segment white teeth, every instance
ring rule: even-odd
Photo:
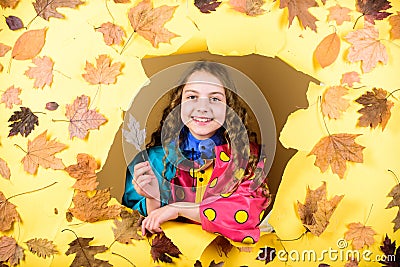
[[[211,121],[211,119],[207,118],[192,118],[196,121],[201,122],[207,122]]]

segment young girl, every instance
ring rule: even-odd
[[[250,243],[258,242],[260,232],[258,226],[270,201],[263,167],[264,159],[260,157],[260,146],[254,143],[249,143],[249,133],[247,125],[247,114],[235,92],[235,88],[225,68],[220,64],[201,60],[187,70],[180,85],[173,89],[170,96],[170,104],[164,110],[158,129],[152,134],[151,141],[147,146],[147,150],[138,154],[128,167],[126,178],[126,186],[122,204],[137,210],[146,217],[142,224],[142,234],[146,229],[152,233],[162,231],[160,226],[163,222],[182,217],[201,224],[204,230],[221,234],[235,241]]]

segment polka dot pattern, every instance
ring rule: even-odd
[[[214,209],[210,208],[208,208],[204,210],[203,213],[206,218],[210,221],[214,221],[215,220],[217,215]]]
[[[241,224],[245,223],[248,219],[248,213],[244,210],[238,210],[235,214],[235,221],[240,224]]]

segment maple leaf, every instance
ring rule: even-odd
[[[364,73],[370,72],[374,68],[378,62],[387,63],[388,59],[386,48],[379,40],[379,34],[378,30],[371,24],[365,23],[363,29],[356,30],[349,33],[344,37],[352,44],[349,50],[347,57],[350,62],[362,61],[362,69]]]
[[[24,27],[22,20],[18,17],[14,16],[9,16],[7,17],[6,18],[6,22],[9,28],[9,29],[14,30],[18,30]]]
[[[297,201],[298,207],[298,212],[301,220],[304,226],[312,233],[317,236],[320,236],[324,231],[328,225],[330,218],[335,210],[337,206],[344,196],[344,195],[339,196],[335,196],[329,200],[327,199],[326,194],[326,184],[324,181],[322,186],[312,191],[308,186],[307,189],[306,198],[304,204]]]
[[[265,4],[265,0],[229,0],[229,4],[236,10],[249,16],[256,16],[264,14],[266,10],[262,9],[261,7]]]
[[[276,249],[271,247],[269,247],[265,246],[267,247],[260,248],[260,250],[256,259],[256,260],[265,261],[265,265],[266,264],[270,262],[275,258],[276,254]]]
[[[336,21],[336,23],[338,26],[343,24],[344,21],[350,21],[351,19],[349,13],[351,10],[351,9],[344,7],[339,6],[341,5],[335,5],[337,6],[330,7],[329,10],[328,21]]]
[[[0,43],[0,57],[3,57],[7,52],[11,50],[11,47],[2,43]]]
[[[212,11],[216,11],[216,10],[222,2],[217,0],[194,0],[194,5],[203,13],[211,13]]]
[[[222,267],[224,264],[224,262],[215,263],[215,262],[216,261],[212,260],[209,265],[209,267]],[[195,265],[194,263],[194,267],[203,267],[203,266],[201,262],[202,261],[196,260]]]
[[[109,249],[104,245],[98,246],[92,246],[88,244],[95,238],[86,238],[78,237],[69,244],[69,249],[64,253],[67,255],[74,254],[75,252],[76,256],[70,266],[71,267],[82,267],[80,266],[89,267],[94,267],[92,266],[101,267],[109,267],[113,266],[106,261],[94,258],[96,254],[104,252]]]
[[[57,8],[63,7],[64,8],[66,7],[71,8],[75,8],[84,3],[83,1],[77,0],[36,0],[36,1],[32,3],[38,16],[42,17],[44,19],[49,21],[50,16],[51,17],[63,19],[65,16],[57,11]]]
[[[390,31],[391,40],[392,39],[400,39],[400,13],[398,10],[397,15],[392,16],[389,18],[389,22],[392,27]]]
[[[66,168],[65,167],[61,159],[55,157],[54,154],[66,148],[66,145],[58,142],[54,140],[47,141],[46,134],[47,136],[47,130],[41,134],[36,137],[33,141],[28,140],[28,148],[27,155],[21,160],[24,165],[24,170],[31,174],[35,174],[39,165],[45,168],[51,168],[57,170]]]
[[[337,58],[339,54],[340,50],[340,40],[339,36],[335,33],[332,33],[324,38],[318,45],[315,50],[314,55],[316,59],[321,66],[323,68],[324,68],[332,64]]]
[[[19,96],[21,92],[21,88],[17,88],[13,86],[10,87],[2,94],[1,99],[1,103],[5,103],[5,106],[10,109],[13,108],[13,104],[17,105],[21,105],[22,104],[22,100],[19,97]]]
[[[358,103],[363,105],[364,107],[357,111],[363,115],[359,118],[357,126],[366,127],[376,128],[380,124],[383,131],[388,121],[391,116],[390,110],[394,104],[393,102],[387,100],[387,92],[382,89],[373,88],[373,92],[368,91],[357,99],[355,101]]]
[[[153,46],[157,48],[160,42],[169,43],[171,39],[178,36],[177,34],[171,32],[164,27],[164,24],[171,19],[174,13],[177,6],[169,6],[165,5],[155,8],[153,8],[152,2],[148,0],[144,0],[137,5],[129,10],[128,17],[131,24],[135,32],[142,36],[147,40],[150,41]]]
[[[316,160],[314,165],[320,168],[321,172],[325,172],[331,165],[332,172],[338,174],[339,178],[343,178],[346,170],[346,161],[361,163],[363,162],[363,156],[362,151],[365,147],[360,145],[355,142],[356,137],[360,136],[360,134],[352,134],[343,133],[339,134],[334,134],[321,138],[308,155],[316,154]]]
[[[10,230],[14,221],[20,221],[20,217],[19,214],[16,210],[16,206],[7,200],[2,192],[0,190],[0,231],[4,232]]]
[[[21,111],[14,111],[13,115],[9,118],[8,122],[14,122],[8,126],[11,127],[8,137],[16,135],[19,133],[23,136],[26,137],[30,134],[32,130],[34,130],[35,125],[39,125],[38,117],[34,114],[32,112],[29,108],[25,107],[20,107]]]
[[[79,97],[77,97],[74,101],[72,105],[66,104],[66,117],[70,120],[69,128],[70,136],[71,140],[74,136],[83,139],[87,136],[89,130],[94,129],[98,129],[100,125],[104,124],[107,120],[104,116],[94,110],[88,110],[89,100],[87,96],[83,95]]]
[[[370,226],[366,226],[360,223],[350,223],[348,226],[349,230],[345,233],[345,239],[348,240],[352,240],[352,245],[354,249],[362,249],[365,245],[369,246],[376,242],[375,241],[373,235],[377,234]]]
[[[0,175],[4,178],[9,180],[11,175],[10,170],[8,166],[6,161],[4,159],[0,158]]]
[[[31,59],[38,55],[45,43],[46,28],[42,29],[32,30],[24,32],[17,40],[14,45],[12,52],[12,58],[18,60],[24,60]]]
[[[108,23],[102,23],[100,27],[95,30],[102,33],[103,33],[103,37],[106,44],[110,46],[115,44],[119,45],[123,44],[123,37],[126,37],[126,34],[123,28],[117,25],[110,22],[106,22]]]
[[[119,215],[121,210],[121,206],[117,205],[113,205],[109,206],[106,204],[111,200],[110,189],[105,189],[103,190],[97,190],[93,196],[89,197],[85,191],[76,190],[77,192],[73,198],[74,207],[69,209],[73,216],[82,221],[90,222],[94,222],[102,220],[114,219]]]
[[[114,219],[114,223],[116,227],[117,228],[112,228],[114,234],[115,240],[121,243],[126,244],[132,244],[131,239],[139,240],[143,239],[142,238],[137,232],[140,227],[142,217],[137,210],[133,210],[132,213],[129,212],[125,210],[122,210],[120,215],[122,219],[122,221],[118,220],[119,219]]]
[[[388,205],[386,208],[387,209],[394,207],[399,207],[399,210],[396,217],[392,222],[395,223],[394,227],[394,231],[397,231],[400,227],[400,184],[398,184],[394,187],[393,187],[391,191],[388,195],[388,197],[392,197],[393,199]]]
[[[34,84],[34,88],[43,88],[46,84],[50,87],[53,80],[53,70],[54,62],[49,57],[45,56],[44,57],[40,57],[32,59],[32,62],[37,66],[33,67],[29,67],[29,68],[24,74],[28,77],[35,80]]]
[[[280,3],[280,8],[282,9],[286,7],[288,8],[289,12],[289,27],[292,23],[293,19],[297,16],[304,28],[308,27],[314,31],[316,31],[316,18],[307,10],[311,7],[316,7],[317,5],[316,1],[314,0],[281,0]]]
[[[179,255],[182,254],[177,246],[173,244],[173,243],[163,232],[161,233],[157,233],[152,242],[151,249],[150,253],[154,261],[159,261],[168,263],[172,263],[172,259],[171,257],[179,258]]]
[[[95,68],[93,64],[86,61],[86,65],[85,69],[86,73],[82,75],[85,80],[91,84],[97,85],[98,84],[114,84],[116,81],[116,77],[121,74],[120,69],[123,63],[119,62],[111,64],[111,58],[104,54],[99,56],[96,60],[97,68]]]
[[[129,130],[122,129],[122,132],[126,142],[127,142],[134,145],[137,150],[140,151],[145,141],[146,136],[146,132],[145,129],[140,130],[140,124],[129,112],[129,119],[128,128]]]
[[[345,73],[342,75],[341,84],[346,84],[351,87],[352,87],[354,82],[360,82],[360,76],[357,72],[353,71]]]
[[[396,247],[396,241],[391,242],[391,240],[386,233],[385,238],[383,242],[383,246],[380,246],[380,250],[383,252],[386,257],[384,261],[382,260],[378,262],[382,264],[383,264],[384,267],[400,267],[400,247],[397,247],[397,250]]]
[[[8,7],[14,9],[19,2],[19,0],[0,0],[0,5],[2,8],[6,8]]]
[[[391,13],[386,12],[382,12],[382,10],[386,10],[390,8],[391,4],[386,0],[357,0],[356,6],[357,10],[357,11],[361,12],[365,16],[365,20],[373,24],[375,23],[375,20],[381,20],[385,18],[391,14]]]
[[[322,98],[321,105],[322,112],[324,116],[327,116],[332,119],[339,119],[341,115],[342,112],[346,111],[346,109],[350,106],[349,101],[349,100],[343,98],[343,96],[348,94],[348,90],[345,88],[341,86],[331,86],[333,87],[328,87],[325,91]]]
[[[227,254],[232,250],[233,246],[230,242],[229,240],[222,236],[217,236],[212,243],[213,243],[216,248],[218,252],[218,254],[222,256],[222,253],[220,252],[223,252],[227,258]]]
[[[0,262],[9,262],[10,266],[18,265],[20,261],[24,259],[25,255],[24,254],[24,249],[20,246],[19,246],[14,238],[6,236],[2,236],[1,238],[0,236]]]
[[[46,258],[58,253],[58,251],[52,241],[46,239],[38,238],[40,239],[35,238],[27,241],[26,243],[29,249],[33,254],[37,254],[39,257]]]
[[[65,170],[69,175],[77,180],[72,187],[78,189],[82,191],[95,190],[99,183],[95,172],[98,168],[98,165],[95,159],[91,156],[87,154],[83,153],[79,153],[77,156],[77,164],[68,166]]]

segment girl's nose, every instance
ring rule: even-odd
[[[199,98],[198,102],[196,107],[197,111],[203,112],[207,112],[209,109],[209,99],[207,98]]]

